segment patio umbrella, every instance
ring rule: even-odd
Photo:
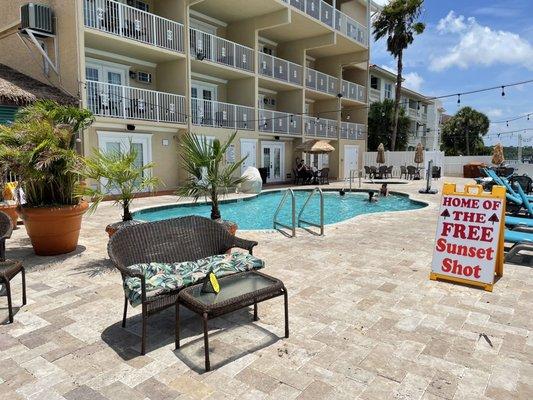
[[[424,162],[424,149],[421,144],[422,143],[419,143],[416,148],[415,153],[414,162],[418,165]]]
[[[379,166],[379,164],[384,164],[385,162],[385,151],[383,143],[380,143],[377,150],[377,155],[376,162]]]
[[[501,144],[502,143],[498,143],[494,146],[493,150],[492,163],[498,166],[502,164],[505,161],[503,152],[503,148]]]
[[[296,150],[311,154],[321,154],[330,153],[336,149],[330,144],[328,140],[323,140],[313,139],[304,142],[296,147]]]

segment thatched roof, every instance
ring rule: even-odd
[[[5,65],[0,64],[0,104],[22,106],[30,104],[40,99],[50,99],[62,104],[69,104],[74,105],[78,104],[77,99],[63,92],[59,89],[55,87],[47,85],[35,79],[21,73]]]
[[[336,149],[330,144],[328,140],[321,140],[313,139],[304,142],[296,147],[296,150],[312,154],[322,154],[331,152]]]

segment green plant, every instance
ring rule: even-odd
[[[394,101],[390,99],[386,99],[381,102],[375,102],[371,104],[368,113],[368,147],[369,151],[376,151],[379,144],[383,143],[385,148],[392,148],[391,143],[391,139],[392,127],[394,119]],[[402,151],[406,149],[411,121],[405,114],[405,110],[400,108],[398,123],[398,127],[396,139],[396,149]]]
[[[397,76],[394,109],[394,118],[392,122],[391,151],[396,150],[396,139],[398,128],[398,124],[402,82],[403,64],[403,53],[414,40],[414,36],[422,33],[425,29],[425,24],[417,21],[422,11],[423,0],[393,0],[384,7],[373,23],[373,33],[376,40],[387,37],[387,51],[397,59]]]
[[[22,109],[17,115],[15,122],[9,126],[0,125],[0,163],[20,178],[20,185],[25,192],[26,200],[25,207],[43,207],[59,205],[76,205],[80,202],[76,193],[80,178],[83,164],[83,159],[75,150],[78,132],[91,124],[94,118],[89,110],[81,110],[72,106],[64,106],[49,100],[42,100]]]
[[[443,125],[442,132],[442,148],[446,153],[446,155],[475,155],[490,154],[490,148],[488,154],[483,141],[483,137],[488,131],[490,124],[489,118],[484,114],[470,107],[463,107]]]
[[[93,201],[89,211],[94,211],[107,194],[117,193],[115,197],[115,203],[121,206],[123,210],[123,221],[127,221],[132,219],[130,208],[132,202],[135,198],[137,193],[147,190],[152,190],[163,182],[158,178],[151,176],[149,170],[154,167],[154,163],[150,163],[143,165],[137,165],[136,161],[138,156],[138,151],[130,144],[128,152],[122,152],[115,150],[106,152],[99,149],[93,149],[93,155],[86,160],[83,174],[85,178],[91,179],[99,183],[96,188],[85,186],[82,188],[80,194],[90,196]]]
[[[184,134],[181,143],[183,166],[189,177],[184,185],[178,189],[177,194],[181,196],[193,197],[196,202],[201,197],[209,198],[211,201],[211,219],[220,219],[219,198],[222,193],[227,193],[230,188],[233,188],[242,183],[247,179],[233,176],[247,158],[244,158],[236,162],[225,162],[225,153],[234,140],[237,132],[234,132],[223,145],[217,138],[210,144],[205,137],[200,138],[191,133]]]

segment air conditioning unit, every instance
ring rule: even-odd
[[[21,29],[31,29],[35,31],[50,34],[54,34],[53,17],[53,13],[51,8],[47,5],[35,3],[29,3],[21,6]]]

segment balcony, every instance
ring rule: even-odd
[[[92,111],[95,115],[99,116],[128,119],[147,120],[151,121],[184,124],[186,120],[185,97],[180,95],[149,90],[94,81],[87,81],[86,86],[87,104],[87,108]]]
[[[419,117],[419,114],[417,109],[412,108],[408,108],[408,116],[415,119]]]
[[[259,74],[265,76],[281,81],[301,86],[303,83],[303,67],[299,65],[289,61],[276,57],[260,52],[259,55]]]
[[[379,102],[381,100],[380,91],[379,89],[370,88],[369,93],[369,99],[371,103],[375,102]]]
[[[178,23],[141,10],[126,5],[112,0],[84,0],[84,21],[85,27],[95,29],[106,33],[140,42],[180,53],[184,53],[184,45],[183,41],[184,35],[183,25]]]
[[[366,98],[365,93],[366,91],[364,86],[351,82],[342,79],[342,88],[341,92],[344,98],[361,102],[365,102]]]
[[[341,122],[340,134],[340,138],[342,139],[359,140],[363,140],[365,137],[365,124],[360,124],[348,122]]]
[[[192,124],[202,126],[214,127],[231,129],[254,130],[255,125],[254,118],[255,113],[254,108],[233,104],[215,101],[192,98],[191,103]]]
[[[242,70],[253,73],[254,71],[254,49],[227,40],[190,27],[190,45],[192,56],[198,60],[206,60],[217,64]]]
[[[302,131],[302,116],[283,112],[260,109],[258,112],[258,127],[259,131],[264,132],[284,134],[300,136]]]
[[[286,3],[301,11],[350,38],[356,41],[362,45],[368,48],[368,39],[366,27],[356,21],[355,20],[339,10],[334,9],[331,5],[321,0],[282,0]]]
[[[306,68],[306,88],[314,90],[324,93],[336,96],[339,92],[339,79],[334,77],[312,69],[310,68]]]
[[[309,116],[304,116],[303,120],[304,122],[304,133],[306,136],[328,138],[337,139],[337,121],[329,119],[321,118],[317,118]]]

